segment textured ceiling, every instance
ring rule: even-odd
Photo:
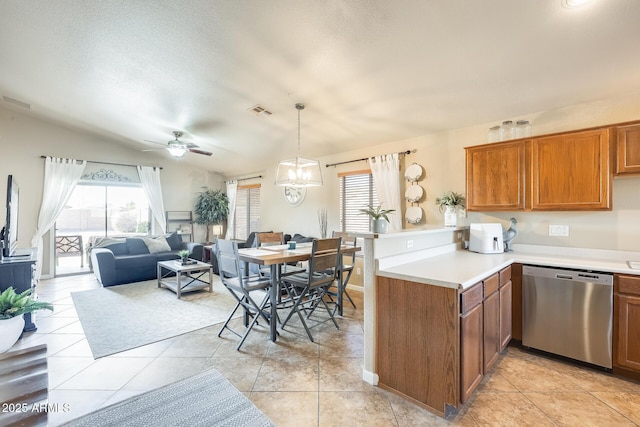
[[[307,104],[302,114],[302,157],[314,157],[372,145],[618,95],[640,89],[640,0],[599,0],[573,11],[562,6],[561,0],[336,0],[318,1],[306,0],[72,1],[0,0],[0,93],[33,105],[33,113],[106,136],[109,140],[142,149],[156,147],[144,140],[167,142],[173,130],[185,131],[184,139],[214,153],[212,158],[189,153],[183,161],[231,176],[272,168],[280,158],[293,157],[296,151],[297,101]],[[271,110],[272,116],[259,116],[246,111],[257,103]]]

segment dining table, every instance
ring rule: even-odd
[[[259,248],[244,248],[238,250],[239,259],[246,264],[245,271],[248,271],[248,264],[251,263],[270,268],[271,285],[270,290],[270,337],[271,341],[275,342],[277,338],[277,322],[273,319],[277,319],[277,303],[280,293],[280,283],[282,275],[282,266],[309,260],[311,257],[312,243],[298,243],[291,250],[289,244],[263,246]],[[343,288],[341,262],[339,267],[338,278],[338,294],[337,298],[338,314],[342,316]],[[360,247],[349,245],[342,245],[340,251],[341,255],[351,254],[360,250]]]

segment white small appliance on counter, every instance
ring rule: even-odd
[[[470,223],[470,231],[469,250],[475,252],[486,254],[496,253],[500,253],[504,252],[504,245],[502,224],[498,223]]]

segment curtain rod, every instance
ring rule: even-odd
[[[137,167],[137,165],[126,164],[109,162],[85,160],[85,161],[89,163],[102,164],[113,165],[120,166]],[[48,157],[52,157],[53,159],[53,156],[47,156],[41,155],[43,156],[39,156],[43,159],[45,159]],[[151,167],[156,167],[160,169],[161,170],[164,168],[160,166],[153,166]]]
[[[329,164],[324,165],[327,167],[335,166],[334,167],[338,165],[356,162],[362,161],[366,161],[370,158],[376,156],[372,156],[370,157],[364,158],[346,161]],[[417,152],[417,148],[412,150],[407,150],[402,152],[398,152],[397,154],[402,155],[406,155]]]
[[[243,178],[233,179],[229,181],[225,181],[225,183],[227,183],[231,181],[241,181],[253,179],[262,178],[264,177],[261,175],[257,175],[259,176],[255,176]]]

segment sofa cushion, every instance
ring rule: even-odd
[[[150,252],[142,238],[126,238],[126,242],[128,249],[128,255],[136,255],[149,254]]]
[[[302,235],[298,234],[294,234],[290,241],[293,241],[299,243],[303,243],[312,242],[314,238],[312,237],[306,237]]]
[[[181,250],[182,248],[182,240],[181,236],[176,233],[178,232],[174,232],[169,234],[165,235],[165,238],[170,247],[172,251]]]
[[[155,254],[157,261],[160,262],[158,261],[176,260],[180,258],[177,252],[173,251],[171,252],[163,252]]]
[[[119,270],[138,269],[151,266],[155,267],[157,264],[157,259],[155,255],[147,254],[145,255],[131,255],[115,257],[115,269]]]
[[[149,253],[156,254],[162,252],[170,252],[171,248],[164,237],[162,236],[155,238],[143,237],[142,239],[147,248]]]
[[[106,238],[98,238],[92,247],[95,248],[105,248],[111,250],[115,256],[124,255],[128,255],[129,253],[128,247],[124,238],[117,238],[119,239],[104,237]]]

